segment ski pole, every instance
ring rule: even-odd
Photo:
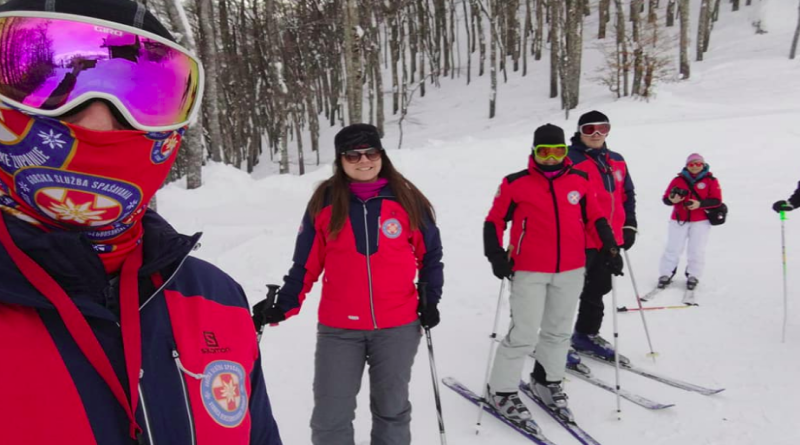
[[[783,272],[783,304],[784,312],[782,334],[782,343],[785,343],[788,312],[788,297],[787,274],[786,240],[785,239],[785,227],[786,215],[785,211],[780,211],[781,227],[782,258]]]
[[[430,327],[424,327],[427,344],[434,394],[438,420],[441,444],[446,445],[446,438],[442,410],[440,394],[438,382],[438,376],[436,367]],[[427,310],[427,283],[423,282],[418,283],[418,291],[421,304],[424,312]]]
[[[266,323],[263,320],[262,314],[258,312],[257,307],[259,306],[266,310],[274,306],[277,298],[277,293],[280,288],[280,286],[272,284],[267,284],[268,292],[266,298],[260,303],[254,306],[254,314],[252,318],[256,325],[257,333],[257,340],[259,344],[261,340]]]
[[[484,409],[484,401],[489,399],[488,386],[492,364],[493,354],[495,346],[500,315],[500,307],[506,283],[506,279],[502,279],[496,307],[496,311],[494,321],[492,332],[490,336],[490,345],[483,387],[483,392],[484,396],[479,403],[478,408],[478,413],[476,425],[476,435],[480,433],[481,420]]]
[[[627,250],[623,250],[625,257],[625,261],[628,267],[636,299],[638,305],[646,336],[650,350],[650,355],[655,363],[657,354],[654,350],[652,344],[651,338],[646,320],[644,313],[644,309],[642,305],[638,288],[632,268],[632,264],[629,258]],[[616,307],[616,302],[613,306]]]
[[[617,311],[612,311],[613,317],[613,329],[615,369],[615,388],[617,407],[617,412],[618,420],[621,420],[621,407],[620,384],[620,373],[618,341],[619,335],[617,317]],[[613,307],[617,307],[617,292],[615,283],[616,279],[612,274],[612,295]]]
[[[687,305],[682,305],[665,306],[653,307],[628,308],[626,306],[618,307],[616,312],[620,313],[640,311],[658,310],[673,309],[685,309],[697,306],[695,305]]]

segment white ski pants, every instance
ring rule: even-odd
[[[705,250],[711,225],[707,220],[679,224],[676,220],[669,220],[667,245],[660,262],[660,276],[671,276],[678,265],[680,257],[688,243],[687,263],[686,274],[701,279],[705,264]]]
[[[526,357],[536,348],[536,360],[545,368],[548,381],[560,381],[564,378],[567,352],[569,347],[577,304],[584,284],[585,268],[580,268],[571,271],[552,274],[517,271],[511,283],[510,305],[512,318],[508,333],[498,347],[493,366],[489,386],[493,392],[513,392],[518,390],[522,370]]]

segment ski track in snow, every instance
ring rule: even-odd
[[[728,388],[721,394],[709,397],[678,390],[623,371],[622,387],[676,407],[654,413],[623,401],[622,421],[617,421],[614,395],[573,378],[564,385],[580,425],[605,445],[745,445],[754,444],[787,445],[800,443],[796,425],[800,407],[800,356],[796,353],[800,338],[797,272],[800,264],[800,215],[789,214],[787,225],[790,298],[790,315],[786,343],[781,343],[783,293],[781,284],[780,223],[770,204],[791,194],[800,178],[800,128],[800,61],[788,61],[789,42],[797,19],[797,2],[781,0],[762,5],[770,33],[755,36],[749,6],[734,14],[725,1],[704,62],[693,62],[690,81],[660,85],[654,101],[614,100],[604,88],[590,82],[600,58],[595,49],[586,48],[580,106],[566,122],[557,99],[548,99],[548,62],[529,60],[529,76],[509,72],[509,82],[499,86],[498,118],[487,120],[488,77],[476,77],[477,56],[473,58],[473,85],[464,87],[465,79],[442,80],[442,89],[429,88],[425,98],[415,98],[405,126],[404,149],[397,151],[397,116],[387,116],[385,144],[395,165],[426,193],[436,207],[445,250],[445,285],[441,311],[443,323],[432,331],[439,377],[452,375],[475,390],[482,384],[499,285],[482,253],[481,227],[499,182],[505,175],[526,168],[533,129],[547,122],[560,125],[570,134],[580,113],[597,108],[609,115],[612,125],[608,146],[626,156],[637,191],[637,210],[640,234],[630,255],[642,295],[656,284],[658,263],[665,241],[670,210],[661,203],[661,193],[692,151],[703,154],[721,183],[730,212],[729,223],[712,230],[707,250],[707,269],[697,291],[698,309],[653,311],[645,313],[658,357],[655,365],[646,355],[649,351],[639,314],[619,314],[620,350],[640,366],[703,386]],[[290,266],[297,229],[313,187],[329,175],[333,136],[339,128],[326,128],[321,135],[324,165],[303,177],[271,175],[277,169],[266,154],[253,175],[214,163],[204,168],[204,187],[190,192],[175,183],[159,192],[159,209],[182,233],[205,232],[198,256],[217,265],[241,282],[252,304],[264,297],[266,283],[280,283]],[[312,385],[317,303],[321,286],[319,281],[309,296],[300,315],[265,331],[262,347],[265,379],[285,444],[310,445],[309,419],[313,405]],[[500,423],[486,417],[479,437],[474,434],[476,408],[442,386],[443,407],[449,444],[524,444],[530,442]],[[411,386],[413,444],[440,444],[425,343],[421,343]],[[370,425],[368,378],[364,376],[355,425],[357,444],[368,445]],[[577,443],[564,429],[535,408],[536,418],[549,438],[560,445]],[[679,305],[685,281],[679,276],[676,283],[646,306]],[[636,306],[628,275],[616,279],[620,306]],[[588,362],[596,376],[613,382],[613,368]],[[608,312],[601,334],[611,340],[611,316]],[[508,307],[504,300],[500,334],[506,331]],[[593,16],[585,25],[587,41],[596,28]],[[693,15],[700,6],[692,0]]]

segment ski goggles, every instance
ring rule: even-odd
[[[92,99],[101,99],[112,103],[133,128],[150,132],[174,130],[188,125],[197,113],[203,92],[204,74],[201,62],[182,47],[166,39],[143,30],[107,21],[67,14],[23,11],[0,13],[0,101],[27,113],[56,118]]]
[[[586,136],[590,136],[598,133],[604,136],[610,132],[610,124],[606,122],[602,123],[587,123],[580,126],[579,129],[580,133]]]
[[[702,167],[706,164],[704,162],[698,161],[693,161],[686,164],[689,167]]]
[[[375,148],[370,148],[368,149],[349,150],[342,153],[343,158],[350,164],[354,164],[359,163],[363,155],[370,161],[376,161],[382,158],[382,150]]]
[[[541,160],[545,160],[551,158],[556,160],[560,162],[567,156],[568,151],[568,147],[563,144],[558,144],[552,145],[542,144],[534,147],[533,151],[535,157]]]

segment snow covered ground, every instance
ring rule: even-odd
[[[467,89],[462,81],[443,80],[441,88],[415,100],[405,127],[404,149],[397,151],[397,119],[389,117],[384,142],[395,165],[419,186],[436,206],[445,249],[445,287],[441,311],[443,323],[433,330],[439,376],[454,376],[475,390],[482,384],[499,285],[482,253],[482,223],[501,177],[525,167],[534,128],[549,121],[573,132],[578,114],[596,108],[610,116],[612,127],[608,145],[626,156],[637,190],[639,238],[630,255],[642,293],[656,282],[658,261],[664,245],[670,210],[659,201],[664,189],[692,151],[703,154],[721,183],[730,212],[728,224],[713,229],[708,248],[707,271],[697,291],[699,308],[646,313],[658,361],[650,362],[641,319],[634,313],[619,315],[621,352],[648,369],[707,386],[728,388],[712,398],[682,391],[625,372],[621,374],[623,387],[677,407],[655,413],[623,401],[622,421],[616,419],[614,395],[574,379],[565,385],[579,423],[604,445],[799,444],[797,421],[800,410],[800,278],[800,215],[791,214],[787,226],[790,313],[786,343],[781,343],[783,307],[779,218],[770,210],[771,202],[788,197],[800,178],[800,61],[786,58],[797,15],[797,1],[773,0],[760,6],[770,33],[756,36],[751,25],[754,5],[732,14],[726,1],[704,63],[693,63],[691,80],[660,86],[657,98],[649,103],[627,99],[615,101],[604,88],[584,81],[580,108],[565,122],[557,100],[548,99],[548,63],[530,61],[528,77],[510,73],[509,82],[499,88],[499,117],[488,121],[488,78],[479,78]],[[173,183],[159,193],[159,210],[182,232],[205,231],[199,256],[218,265],[242,283],[252,304],[263,298],[266,283],[280,283],[290,265],[294,239],[306,203],[315,185],[330,174],[329,164],[303,177],[267,175],[272,168],[267,159],[254,175],[220,165],[209,165],[204,172],[204,187],[190,192]],[[318,283],[300,315],[266,332],[262,341],[265,376],[275,412],[286,445],[309,445]],[[522,444],[530,442],[496,420],[485,418],[480,436],[474,434],[476,408],[442,386],[443,407],[449,444]],[[439,437],[424,340],[415,365],[411,388],[413,444],[438,445]],[[357,445],[369,444],[368,380],[365,376],[355,427]],[[578,443],[540,410],[533,411],[549,438],[560,445]],[[636,305],[629,274],[617,280],[619,305]],[[663,292],[651,305],[679,304],[681,292],[674,290]],[[334,127],[323,132],[323,160],[331,161]],[[589,49],[584,70],[588,79],[600,57]],[[612,368],[589,363],[596,375],[612,382]],[[611,316],[608,312],[602,335],[611,339]],[[595,26],[587,24],[587,38]]]

